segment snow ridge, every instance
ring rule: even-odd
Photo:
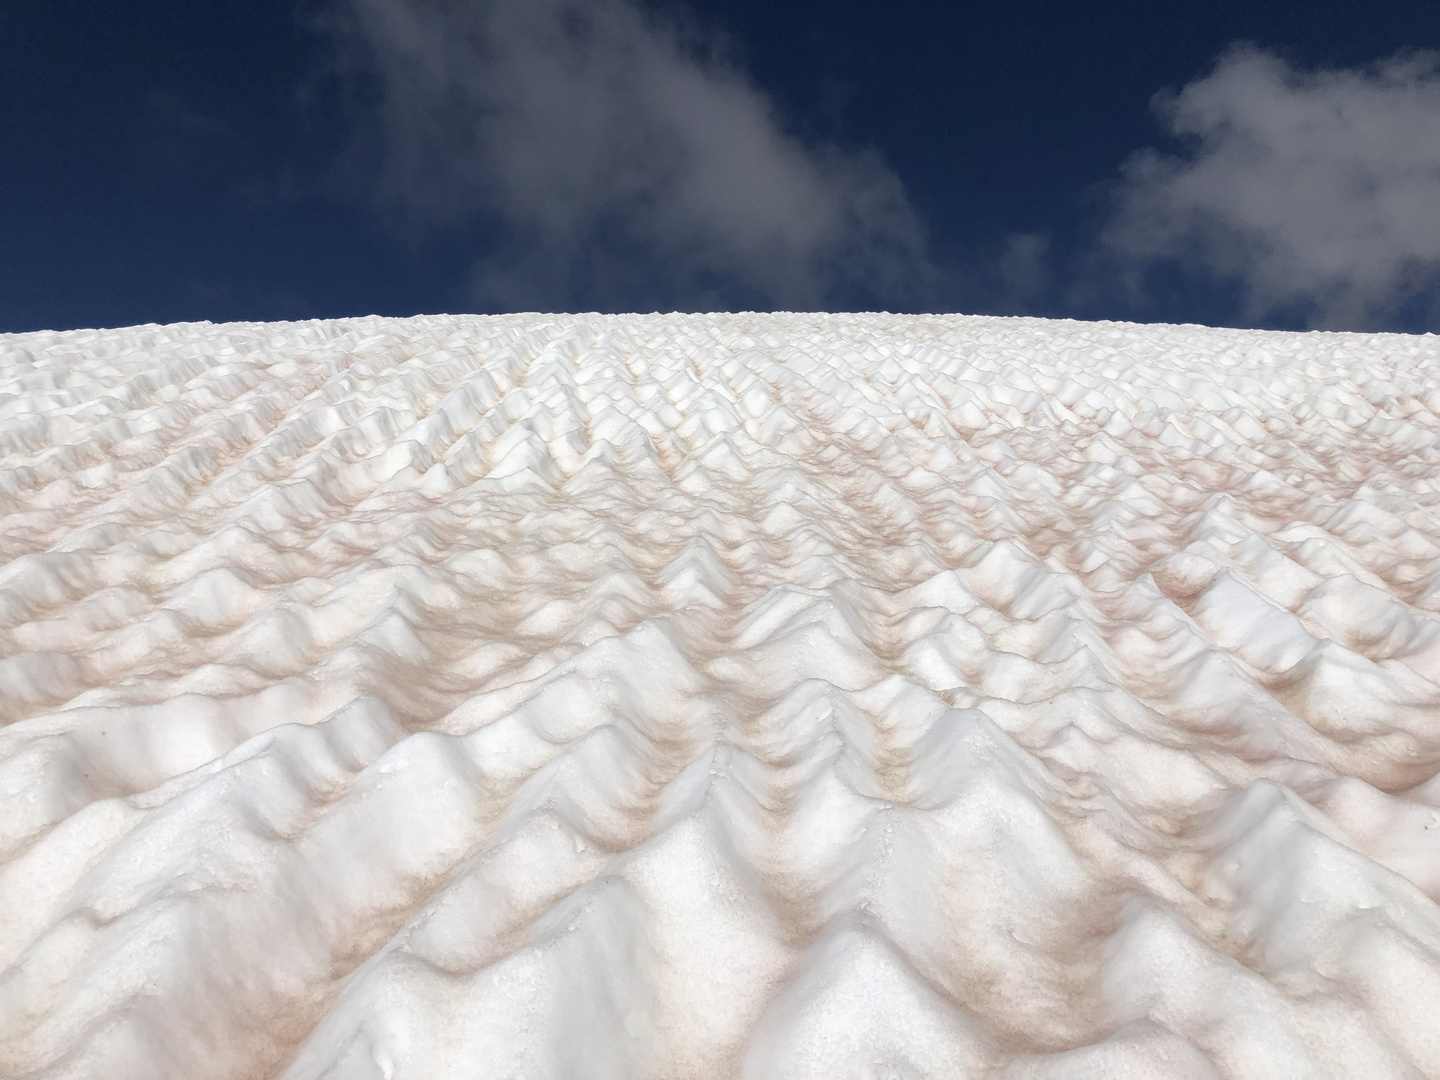
[[[0,337],[0,1073],[13,1078],[959,1077],[1440,1078],[1440,340],[1429,337],[1270,333],[1017,319],[859,315],[529,316],[155,327]]]

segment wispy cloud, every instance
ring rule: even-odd
[[[820,306],[849,290],[880,300],[913,295],[927,273],[923,229],[900,182],[876,154],[805,141],[784,130],[768,97],[709,43],[623,0],[339,0],[328,20],[369,97],[370,137],[364,157],[374,163],[373,193],[406,220],[423,226],[487,226],[499,240],[475,268],[478,299],[514,308],[648,294],[670,303],[720,302],[736,295],[777,306]]]
[[[1145,150],[1124,165],[1115,213],[1102,235],[1104,245],[1136,273],[1166,263],[1239,284],[1247,319],[1291,312],[1319,325],[1358,327],[1382,321],[1408,303],[1422,302],[1440,279],[1440,58],[1427,53],[1395,58],[1364,69],[1299,71],[1276,56],[1245,45],[1227,51],[1210,74],[1155,102],[1170,132],[1190,145],[1176,156]]]

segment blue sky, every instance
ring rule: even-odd
[[[10,0],[0,14],[0,331],[197,319],[271,319],[451,311],[793,308],[974,311],[1278,327],[1440,330],[1440,75],[1440,4],[1396,0],[1171,4],[1122,0],[1107,4],[710,0],[318,0],[232,4]]]

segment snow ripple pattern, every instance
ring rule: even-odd
[[[434,317],[4,335],[0,349],[0,1074],[28,1078],[713,1078],[1440,1078],[1440,342],[1430,337],[1268,333],[962,316]]]

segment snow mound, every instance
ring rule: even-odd
[[[739,315],[375,319],[0,335],[0,1074],[17,1078],[373,1080],[380,1078],[1265,1078],[1440,1077],[1440,340],[1414,337],[1274,333],[963,317]]]

